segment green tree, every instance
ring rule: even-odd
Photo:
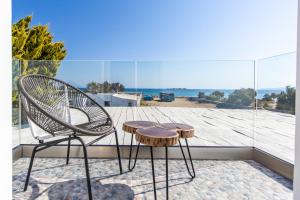
[[[111,90],[114,92],[123,92],[125,89],[124,85],[123,85],[119,83],[112,83],[111,86]]]
[[[264,101],[272,101],[272,98],[270,94],[265,94],[262,99]]]
[[[243,88],[242,89],[234,90],[234,92],[230,94],[227,100],[227,103],[233,104],[239,106],[248,106],[252,103],[254,102],[254,98],[256,95],[256,93],[254,89],[248,88],[247,89]]]
[[[52,34],[48,31],[48,25],[41,25],[29,27],[33,16],[27,16],[16,23],[12,25],[12,51],[13,57],[20,60],[22,64],[21,69],[21,75],[32,74],[41,74],[53,77],[55,76],[60,64],[60,61],[64,59],[66,55],[66,50],[64,46],[63,42],[53,42],[53,38]]]
[[[273,99],[277,98],[278,96],[279,95],[275,93],[271,93],[270,97]]]
[[[212,92],[211,94],[205,98],[209,99],[207,100],[215,101],[219,101],[224,98],[224,92],[216,91]]]
[[[94,94],[98,93],[98,84],[95,82],[91,82],[87,84],[87,91],[88,91]]]
[[[53,36],[48,29],[48,25],[41,25],[29,27],[32,20],[32,16],[27,16],[16,23],[12,25],[12,54],[14,58],[19,60],[20,70],[19,75],[36,74],[41,74],[49,76],[54,77],[60,65],[60,61],[64,59],[67,53],[65,48],[63,42],[53,42]],[[13,105],[18,104],[18,93],[15,91],[13,91]],[[13,64],[13,68],[18,67],[18,64]]]
[[[105,93],[107,93],[111,92],[111,86],[106,80],[103,84],[103,90],[101,90]]]
[[[262,99],[262,100],[267,101],[272,101],[278,97],[280,95],[275,93],[268,94],[269,93],[265,94]]]
[[[125,89],[124,85],[117,82],[118,83],[110,83],[107,81],[106,81],[102,83],[92,82],[91,82],[87,84],[87,91],[93,93],[93,94],[100,93],[110,93],[119,92],[123,92]]]
[[[294,115],[295,111],[295,103],[296,91],[294,87],[287,86],[285,92],[282,92],[278,95],[276,109],[282,110],[286,110],[292,112]]]

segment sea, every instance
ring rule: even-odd
[[[224,96],[227,97],[235,90],[233,89],[190,89],[180,88],[160,89],[159,89],[139,88],[126,88],[125,91],[130,93],[133,92],[143,93],[143,95],[158,96],[159,96],[159,93],[163,92],[170,93],[174,93],[175,97],[197,97],[199,92],[204,92],[206,96],[207,95],[208,95],[215,91],[219,91],[224,92]],[[273,93],[278,94],[283,91],[285,91],[285,88],[278,88],[274,89],[261,89],[257,90],[257,99],[262,99],[265,94],[269,94]]]
[[[174,93],[175,97],[197,97],[199,92],[204,92],[206,96],[207,95],[211,94],[212,92],[217,91],[224,92],[224,96],[227,98],[235,89],[196,89],[176,88],[157,89],[143,88],[125,88],[124,92],[131,93],[142,93],[145,97],[145,95],[154,96],[160,96],[158,95],[162,92],[169,93]],[[273,93],[278,94],[285,90],[285,88],[276,88],[272,89],[260,89],[256,90],[257,94],[257,99],[262,99],[265,94],[269,94]],[[87,88],[78,88],[85,92]]]

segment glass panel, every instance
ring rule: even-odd
[[[20,140],[20,124],[21,126],[20,119],[20,109],[19,94],[17,85],[17,81],[20,74],[20,65],[19,60],[15,59],[13,59],[12,64],[12,126],[13,124],[12,131],[12,137],[13,141],[12,142],[13,148],[19,145],[21,141]]]
[[[295,96],[296,74],[296,53],[289,53],[283,55],[257,60],[257,88],[258,98],[257,102],[256,123],[255,139],[254,146],[263,150],[275,156],[292,163],[294,162],[294,152],[295,130]]]
[[[161,123],[168,122],[176,122],[192,124],[196,129],[196,137],[190,140],[191,145],[198,146],[254,146],[283,159],[293,163],[294,149],[293,150],[295,122],[294,107],[295,67],[295,53],[269,58],[261,59],[256,62],[256,82],[255,78],[254,61],[219,61],[215,60],[199,61],[78,61],[13,61],[13,94],[16,98],[16,79],[19,74],[40,73],[60,79],[84,91],[106,109],[113,119],[115,125],[119,132],[120,144],[129,144],[130,140],[122,130],[122,123],[129,120],[150,120]],[[26,144],[34,142],[25,115],[16,99],[13,104],[13,130],[14,145],[21,143]],[[74,111],[74,118],[71,123],[81,123],[86,119]],[[103,144],[114,144],[112,138],[99,142]],[[258,86],[255,92],[255,82]],[[257,95],[257,100],[255,105],[255,95]],[[258,111],[253,112],[256,106]],[[255,135],[255,143],[252,142]]]
[[[87,94],[98,103],[102,106],[105,106],[101,98],[97,98],[97,93],[101,92],[97,84],[104,82],[105,79],[104,74],[105,67],[103,61],[91,60],[69,60],[65,61],[62,61],[58,71],[55,78],[62,80],[79,89]],[[78,124],[88,122],[88,120],[84,113],[81,112],[76,109],[71,109],[71,120],[73,124]]]
[[[129,145],[131,141],[131,134],[126,133],[122,131],[122,126],[125,121],[130,121],[138,119],[136,116],[137,112],[136,108],[140,105],[141,96],[136,90],[136,62],[132,61],[105,61],[105,77],[106,85],[101,93],[99,93],[96,95],[106,97],[107,105],[105,105],[105,108],[110,115],[113,120],[114,124],[118,131],[119,135],[118,136],[119,142],[122,146],[124,144]],[[115,144],[115,138],[113,134],[101,141],[97,144]]]
[[[106,109],[111,116],[119,132],[120,144],[130,144],[130,135],[122,132],[122,125],[125,121],[136,120],[149,120],[161,123],[168,122],[177,122],[191,124],[196,128],[196,137],[190,140],[191,145],[200,146],[204,145],[213,146],[253,146],[254,115],[253,110],[254,102],[254,61],[248,61],[140,61],[136,62],[131,61],[27,61],[22,64],[24,68],[29,67],[48,75],[54,76],[84,91]],[[34,142],[31,136],[29,127],[24,122],[22,132],[22,143],[30,143]],[[77,112],[73,111],[72,123],[81,123],[86,119]],[[113,144],[112,136],[102,140],[98,144]],[[50,67],[58,69],[50,71],[42,70]]]
[[[254,83],[254,61],[163,61],[161,62],[138,62],[137,69],[137,77],[138,81],[137,90],[143,94],[143,98],[141,106],[138,110],[140,118],[144,120],[152,120],[160,123],[169,122],[175,122],[191,124],[196,128],[196,137],[190,140],[191,145],[200,146],[253,146],[254,116],[254,104],[255,100]]]

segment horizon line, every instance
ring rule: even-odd
[[[156,88],[140,87],[125,87],[125,91],[127,89],[134,89],[132,90],[139,89],[145,89],[162,90],[230,90],[243,89],[255,89],[255,88],[246,87],[234,88],[175,88],[177,87],[173,88]],[[257,89],[257,87],[256,90],[283,90],[288,86],[283,86],[285,87],[266,88],[261,88]],[[86,87],[77,87],[80,88],[88,88]],[[292,86],[290,87],[294,87],[296,86]]]

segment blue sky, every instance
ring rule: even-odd
[[[253,70],[253,62],[249,61],[231,62],[208,62],[199,60],[213,60],[218,59],[233,60],[251,60],[288,52],[295,51],[296,47],[296,32],[297,0],[252,0],[248,1],[234,0],[143,0],[89,0],[85,1],[73,0],[26,0],[13,0],[13,22],[29,14],[33,14],[33,25],[42,24],[49,24],[56,41],[64,41],[68,54],[66,60],[145,60],[149,62],[115,62],[105,63],[94,61],[64,62],[57,77],[82,85],[91,80],[99,81],[104,80],[119,81],[130,87],[176,87],[199,88],[222,88],[251,87],[253,83],[253,75],[248,72]],[[294,61],[281,57],[269,62],[261,61],[261,81],[259,82],[262,87],[282,87],[288,84],[293,84],[295,75]],[[192,77],[188,82],[185,78],[177,79],[183,75]],[[280,65],[277,70],[270,71],[275,64]],[[273,81],[280,75],[280,81]],[[284,67],[285,74],[281,71]]]

